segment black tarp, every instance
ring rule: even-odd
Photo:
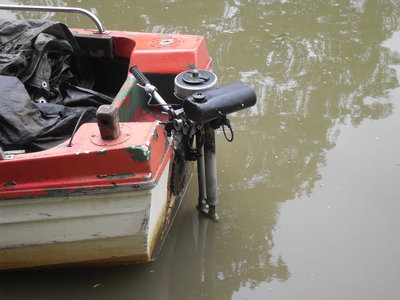
[[[0,146],[5,150],[23,149],[27,151],[36,151],[52,147],[69,138],[77,123],[79,117],[83,114],[81,123],[95,121],[95,107],[112,102],[112,98],[92,90],[94,83],[94,77],[89,64],[80,54],[79,46],[66,26],[60,23],[38,20],[22,20],[18,21],[0,21]]]

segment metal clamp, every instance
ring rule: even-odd
[[[77,13],[80,13],[85,15],[91,19],[95,24],[98,30],[97,34],[98,33],[101,34],[106,33],[105,29],[96,15],[87,10],[81,8],[75,7],[61,7],[43,6],[39,6],[17,5],[10,5],[0,4],[0,10],[9,10],[28,11],[51,12]]]

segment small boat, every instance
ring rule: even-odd
[[[19,76],[0,76],[3,98],[20,90],[30,93],[27,102],[19,104],[20,99],[6,99],[17,112],[5,120],[0,117],[1,135],[5,136],[0,142],[0,270],[51,266],[146,262],[156,259],[180,204],[191,176],[192,162],[197,162],[199,193],[198,211],[215,221],[219,218],[215,208],[218,203],[215,152],[215,130],[220,127],[233,133],[227,115],[256,104],[256,97],[253,90],[241,81],[219,87],[216,75],[210,71],[212,63],[203,36],[147,33],[105,30],[95,15],[79,8],[64,8],[29,6],[0,5],[0,9],[84,13],[96,23],[97,30],[69,29],[63,24],[29,21],[23,24],[40,24],[43,33],[66,39],[76,51],[70,55],[73,61],[78,55],[83,59],[76,67],[89,66],[95,80],[91,90],[78,85],[72,87],[70,77],[57,88],[48,87],[56,80],[43,81],[36,88],[31,73],[25,81]],[[26,135],[21,134],[11,143],[1,142],[11,135],[5,128],[12,128],[12,134],[21,132],[30,126],[29,122],[3,125],[11,119],[18,123],[25,107],[33,107],[31,111],[41,114],[39,119],[55,116],[42,110],[52,106],[53,96],[68,95],[70,91],[79,91],[81,105],[74,106],[78,112],[72,122],[75,126],[53,131],[53,135],[44,135],[42,131],[27,142],[20,142]],[[51,124],[50,129],[69,118],[57,116],[57,122]],[[91,96],[102,101],[85,103]],[[39,39],[37,35],[29,40],[30,45]],[[52,73],[62,68],[52,64]],[[25,32],[37,32],[25,26]],[[62,35],[54,29],[62,27]],[[91,114],[94,119],[84,119]]]

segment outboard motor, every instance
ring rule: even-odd
[[[151,85],[145,76],[134,65],[130,70],[139,83],[151,97],[155,98],[158,102],[169,115],[172,125],[171,130],[182,133],[185,148],[185,160],[197,160],[199,195],[197,209],[216,222],[219,218],[215,208],[218,203],[215,140],[215,130],[221,127],[227,140],[231,142],[234,136],[230,122],[227,118],[228,114],[253,106],[256,102],[256,95],[252,88],[240,81],[220,87],[217,84],[217,76],[212,72],[205,70],[188,70],[177,75],[175,79],[174,93],[177,98],[182,101],[183,113],[175,110],[162,99],[155,87]],[[231,134],[229,138],[226,134],[225,125],[229,128]]]
[[[255,104],[256,100],[256,96],[253,89],[241,82],[237,82],[220,87],[217,86],[217,77],[214,73],[204,70],[191,70],[180,73],[175,79],[175,94],[178,98],[183,99],[183,108],[186,117],[194,123],[199,131],[196,135],[196,146],[200,147],[200,154],[197,160],[198,175],[199,197],[197,208],[216,222],[219,218],[215,209],[218,203],[217,180],[216,153],[215,142],[215,129],[227,125],[231,131],[231,137],[229,141],[233,141],[233,132],[226,115],[246,108]]]

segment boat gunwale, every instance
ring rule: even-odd
[[[86,185],[75,186],[71,186],[63,188],[51,188],[47,189],[39,188],[22,190],[20,189],[13,191],[0,191],[0,201],[24,199],[28,199],[45,197],[66,196],[75,196],[91,194],[101,194],[123,192],[146,190],[151,190],[157,185],[160,177],[169,161],[173,161],[174,157],[171,145],[164,154],[159,168],[152,178],[146,181],[136,181],[129,183],[120,183],[116,182],[110,183]],[[4,197],[4,194],[15,194],[19,194],[14,197]],[[21,196],[20,193],[30,194],[25,196]],[[46,190],[46,194],[42,192]]]

